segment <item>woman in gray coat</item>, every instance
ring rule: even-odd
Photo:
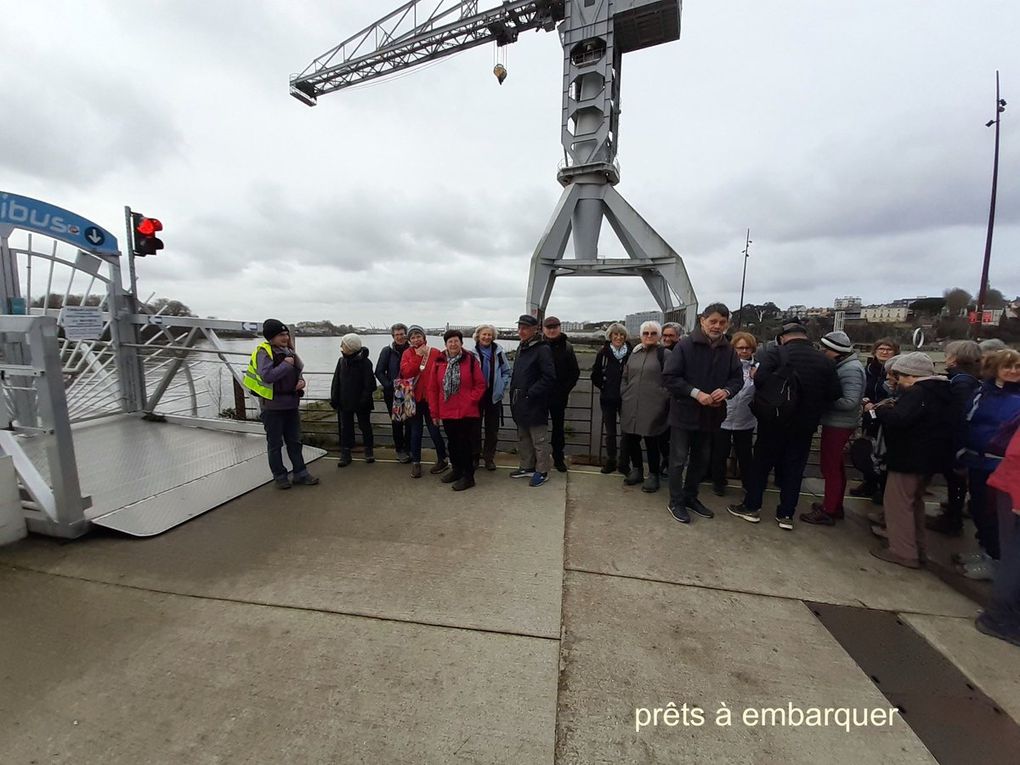
[[[847,483],[844,461],[844,448],[861,423],[862,400],[864,395],[866,380],[866,373],[863,365],[858,359],[850,339],[844,332],[834,331],[824,336],[820,342],[825,355],[835,361],[842,394],[822,416],[820,467],[825,484],[823,503],[813,503],[811,513],[801,513],[800,519],[807,523],[832,526],[836,520],[844,518],[843,499]]]
[[[654,321],[641,324],[641,343],[634,348],[623,370],[621,420],[624,454],[629,455],[631,469],[624,481],[625,485],[635,485],[644,481],[642,491],[653,492],[659,490],[660,438],[668,426],[669,394],[663,385],[662,372],[665,351],[658,343],[661,331],[660,325]],[[644,480],[641,443],[643,437],[648,454],[649,476]]]

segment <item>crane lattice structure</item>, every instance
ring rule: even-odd
[[[563,100],[561,130],[564,159],[557,176],[564,190],[532,257],[526,310],[537,316],[543,316],[557,277],[582,275],[641,276],[663,313],[684,309],[687,327],[693,326],[698,303],[682,259],[614,188],[620,179],[618,151],[622,54],[679,39],[681,0],[507,0],[493,9],[478,11],[478,0],[412,0],[314,60],[303,72],[290,78],[290,94],[309,105],[315,105],[319,96],[382,77],[489,42],[502,46],[515,42],[523,31],[558,29],[563,49]],[[603,219],[608,220],[629,257],[625,258],[598,258],[598,242]],[[569,239],[573,243],[573,257],[564,257]]]

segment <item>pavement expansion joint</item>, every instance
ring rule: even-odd
[[[465,626],[448,623],[394,618],[353,611],[343,611],[254,600],[221,597],[154,588],[109,581],[105,580],[40,570],[20,565],[7,565],[8,570],[48,576],[61,579],[167,596],[255,607],[312,613],[371,620],[381,622],[493,635],[525,638],[555,643],[560,642],[561,637],[514,631]]]

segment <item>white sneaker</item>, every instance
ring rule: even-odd
[[[976,580],[983,581],[989,581],[993,580],[996,572],[997,562],[985,553],[981,553],[981,559],[965,565],[963,573],[965,577]]]

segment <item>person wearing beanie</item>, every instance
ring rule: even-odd
[[[262,334],[266,341],[259,344],[251,355],[243,380],[245,386],[259,400],[262,420],[267,438],[267,457],[276,487],[280,489],[290,489],[292,484],[313,485],[320,480],[309,473],[302,454],[301,429],[299,403],[307,385],[302,375],[303,364],[295,352],[288,327],[278,319],[269,318],[264,321]],[[282,459],[282,451],[285,444],[293,471],[288,471]]]
[[[824,495],[822,503],[813,503],[811,511],[800,515],[801,520],[810,524],[831,526],[844,517],[843,499],[847,484],[844,456],[844,449],[861,422],[861,404],[864,394],[866,375],[864,366],[858,359],[851,340],[845,332],[833,331],[822,337],[820,341],[821,348],[825,355],[836,363],[836,369],[842,393],[823,414],[821,420],[821,471],[824,482]]]
[[[396,420],[392,418],[395,385],[400,376],[400,364],[402,356],[409,346],[407,339],[408,327],[401,323],[392,324],[390,331],[393,342],[381,350],[376,364],[375,376],[382,387],[386,410],[390,415],[392,435],[397,461],[402,464],[411,463],[411,457],[407,450],[407,423],[402,420]]]
[[[434,423],[429,409],[428,392],[441,351],[428,345],[424,328],[413,323],[408,329],[409,346],[403,353],[400,366],[400,378],[412,381],[416,410],[415,415],[408,420],[408,435],[412,468],[410,477],[419,479],[422,475],[421,460],[421,452],[424,429],[428,428],[437,453],[437,462],[429,472],[433,474],[440,474],[449,467],[446,445],[439,427]]]
[[[954,460],[954,427],[958,415],[948,379],[934,374],[934,363],[925,353],[913,352],[894,357],[887,370],[896,381],[897,396],[878,403],[868,402],[865,406],[865,418],[881,424],[886,445],[887,478],[883,499],[888,546],[871,549],[873,557],[909,568],[919,568],[926,560],[924,493],[931,476],[950,468]],[[873,526],[874,533],[883,536],[881,530]]]
[[[356,419],[362,435],[365,463],[374,463],[374,438],[370,417],[373,406],[373,394],[376,388],[376,381],[368,349],[363,347],[361,338],[357,334],[351,333],[341,337],[341,354],[336,366],[331,384],[330,405],[337,413],[338,432],[340,448],[339,469],[351,464],[355,439],[354,428]]]

